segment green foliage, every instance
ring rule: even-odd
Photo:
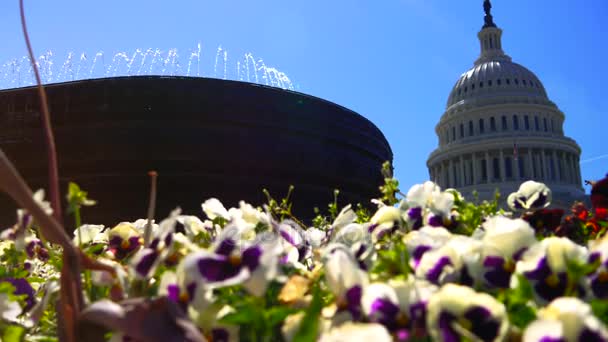
[[[292,341],[295,342],[304,342],[315,341],[317,338],[319,327],[319,319],[323,305],[323,295],[318,283],[313,289],[313,298],[310,305],[306,311],[299,328]]]
[[[523,328],[536,319],[536,308],[532,305],[534,296],[532,287],[526,278],[521,275],[517,275],[517,285],[515,288],[507,289],[499,293],[497,297],[499,301],[503,302],[507,310],[509,321],[516,326],[520,328]]]
[[[477,193],[474,193],[474,202],[465,201],[462,197],[455,195],[454,207],[458,213],[456,229],[455,227],[454,232],[455,233],[466,235],[471,235],[476,228],[480,227],[485,217],[496,215],[499,211],[499,200],[500,196],[498,192],[495,193],[494,201],[484,201],[478,204],[474,203],[478,201]]]
[[[382,164],[382,173],[384,177],[384,185],[380,186],[379,188],[382,195],[381,200],[386,204],[391,206],[397,204],[399,201],[396,196],[399,192],[399,184],[398,180],[393,177],[393,169],[391,164],[388,161]]]
[[[393,239],[391,248],[378,251],[378,257],[371,271],[372,274],[380,280],[407,278],[409,274],[413,272],[410,267],[409,262],[410,256],[406,246],[401,239]]]
[[[17,342],[24,341],[25,333],[26,331],[24,327],[19,325],[8,325],[0,328],[2,337],[0,341],[7,342]]]
[[[608,326],[608,301],[604,299],[595,299],[597,300],[592,300],[590,304],[591,304],[592,310],[595,316],[606,325]]]

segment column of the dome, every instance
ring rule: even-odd
[[[575,184],[576,180],[575,182],[576,174],[574,168],[574,163],[573,161],[572,154],[568,153],[567,155],[569,170],[570,175],[570,179],[569,180],[570,184]]]
[[[499,152],[499,162],[500,178],[501,182],[504,182],[506,177],[505,170],[505,162],[504,153],[502,149],[500,149]]]
[[[542,172],[540,160],[540,154],[538,153],[533,152],[534,154],[534,166],[535,174],[533,178],[541,180],[543,175]]]
[[[543,178],[542,178],[545,182],[549,180],[548,164],[547,161],[546,154],[544,149],[541,149],[541,157],[543,169]]]
[[[569,183],[570,181],[570,177],[569,168],[567,160],[567,156],[566,152],[562,151],[561,156],[564,174],[564,183]]]
[[[473,177],[472,181],[473,185],[477,185],[478,184],[478,180],[477,175],[478,175],[477,170],[477,166],[478,168],[476,157],[474,151],[472,154],[472,173]]]
[[[485,182],[486,184],[490,183],[490,172],[489,168],[490,162],[490,156],[488,151],[486,149],[485,154],[485,160],[486,178]]]
[[[534,167],[533,160],[532,149],[530,148],[528,148],[528,154],[527,152],[528,158],[528,167],[527,178],[529,179],[533,179],[534,177]]]
[[[465,171],[464,160],[462,155],[461,154],[459,158],[460,166],[460,171],[461,171],[459,183],[461,187],[465,186],[466,184],[466,176]]]
[[[450,188],[454,187],[452,183],[453,181],[454,183],[454,163],[452,160],[452,158],[451,157],[448,163],[448,180],[446,184],[445,183],[446,188]]]
[[[446,165],[446,161],[442,161],[441,165],[443,170],[442,175],[443,173],[443,177],[441,186],[442,188],[446,188],[448,187],[449,177],[449,171],[447,166]]]
[[[557,153],[555,149],[552,150],[554,168],[555,170],[555,177],[556,181],[560,181],[561,177],[557,155]]]

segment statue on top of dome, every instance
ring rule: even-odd
[[[491,10],[492,6],[490,2],[490,0],[484,0],[484,4],[483,5],[485,13],[484,19],[485,23],[483,27],[483,28],[492,27],[496,27],[495,23],[493,22],[493,18],[491,14]]]

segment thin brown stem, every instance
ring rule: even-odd
[[[39,72],[35,62],[35,58],[28,34],[24,10],[23,0],[19,0],[20,8],[20,14],[23,33],[33,71],[34,71],[38,89],[42,114],[42,120],[45,136],[47,149],[48,169],[49,195],[54,217],[59,223],[63,222],[59,190],[59,180],[55,142],[50,120],[50,115],[47,100],[46,93],[42,84]]]
[[[144,236],[144,245],[148,246],[150,242],[151,236],[152,225],[152,221],[154,218],[156,204],[157,190],[157,179],[158,175],[156,171],[150,171],[148,174],[150,178],[150,192],[149,205],[147,215],[147,223],[145,227]]]

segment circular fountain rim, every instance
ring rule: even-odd
[[[247,86],[261,88],[268,91],[277,92],[286,92],[295,95],[300,96],[335,107],[339,108],[343,111],[356,116],[370,123],[383,137],[390,152],[392,155],[392,150],[383,132],[370,120],[366,117],[346,107],[320,97],[297,91],[253,82],[225,79],[220,79],[211,77],[168,75],[136,75],[134,76],[118,76],[95,78],[77,80],[62,82],[42,84],[46,88],[51,88],[82,83],[87,83],[102,82],[112,80],[137,79],[167,79],[190,80],[203,80],[206,82],[229,83],[235,84],[241,86]],[[23,87],[0,89],[0,94],[17,91],[36,88],[38,86],[33,85]]]

